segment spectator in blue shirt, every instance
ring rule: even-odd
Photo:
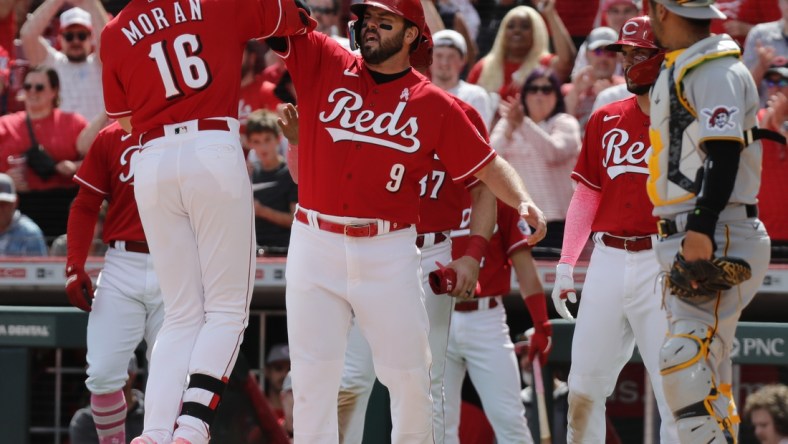
[[[13,181],[7,174],[0,173],[0,257],[5,256],[47,256],[47,250],[42,231],[32,220],[17,210],[18,199]]]

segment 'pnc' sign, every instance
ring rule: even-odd
[[[734,339],[731,355],[731,358],[764,357],[780,358],[785,356],[785,339],[780,337],[748,337],[738,338]]]

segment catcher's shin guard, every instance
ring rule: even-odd
[[[732,421],[728,416],[722,417],[716,412],[713,405],[720,393],[708,361],[709,354],[718,355],[711,349],[719,347],[719,341],[712,341],[714,331],[708,326],[694,320],[680,320],[672,324],[671,331],[660,352],[660,368],[663,379],[663,388],[667,403],[673,412],[677,425],[680,441],[684,444],[728,444],[725,431],[729,436],[736,437]]]

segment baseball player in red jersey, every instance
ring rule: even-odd
[[[239,74],[244,45],[251,38],[305,33],[316,24],[293,0],[268,1],[254,0],[223,1],[217,0],[133,0],[102,30],[101,47],[105,101],[108,115],[115,118],[141,145],[135,169],[135,196],[162,291],[166,315],[153,352],[149,379],[144,432],[137,443],[207,443],[214,413],[236,359],[248,315],[255,265],[252,195],[238,134]]]
[[[428,340],[432,358],[432,365],[430,369],[433,407],[433,425],[434,441],[441,444],[444,440],[444,368],[449,332],[449,324],[455,299],[442,294],[437,294],[431,289],[428,279],[429,274],[445,264],[456,271],[457,281],[451,295],[461,296],[467,282],[477,282],[481,257],[475,257],[478,243],[486,244],[492,233],[496,217],[495,199],[484,184],[473,176],[462,184],[454,182],[439,159],[433,158],[431,171],[421,179],[420,204],[416,243],[421,252],[422,286],[425,296],[424,302],[429,322],[429,333]],[[358,444],[362,442],[366,409],[375,379],[375,370],[369,345],[354,321],[349,335],[339,396],[339,412],[340,442],[347,444]],[[472,236],[477,236],[473,245],[463,251],[456,261],[452,262],[450,231],[464,225],[469,227]],[[468,117],[487,141],[487,131],[483,118],[473,107],[462,101],[458,101]],[[469,193],[473,212],[467,211]]]
[[[87,386],[91,393],[91,408],[100,444],[125,443],[125,422],[127,401],[124,397],[123,388],[128,376],[128,362],[141,340],[145,339],[150,351],[164,318],[164,311],[160,289],[137,210],[133,187],[135,161],[139,146],[117,123],[113,123],[98,134],[74,178],[81,187],[71,207],[67,227],[67,278],[66,291],[70,302],[78,308],[90,312],[87,333]],[[99,275],[95,297],[91,280],[83,270],[102,202],[106,199],[109,203],[103,230],[103,241],[110,246],[105,256],[104,268]]]
[[[392,401],[392,443],[426,443],[432,441],[432,405],[430,393],[428,322],[424,307],[419,251],[416,247],[420,181],[428,173],[436,153],[456,183],[474,176],[484,181],[493,192],[514,207],[538,229],[534,242],[545,236],[544,216],[533,204],[518,176],[506,162],[498,158],[467,118],[457,102],[409,67],[410,52],[431,43],[424,35],[424,14],[419,0],[388,0],[352,5],[359,20],[354,25],[356,39],[361,45],[361,56],[350,53],[331,38],[319,33],[268,40],[269,45],[283,56],[297,91],[310,91],[299,99],[299,205],[291,236],[287,273],[288,332],[291,350],[296,442],[333,443],[338,441],[337,400],[351,315],[355,314],[359,328],[370,345],[377,376],[389,389]],[[470,295],[474,284],[466,281],[460,289]]]
[[[480,397],[485,413],[495,433],[496,442],[502,444],[533,443],[526,421],[524,407],[520,397],[520,368],[508,330],[502,296],[510,293],[512,265],[520,286],[520,290],[533,321],[535,332],[531,339],[530,358],[539,354],[541,364],[545,362],[552,346],[551,341],[552,330],[547,317],[546,299],[537,276],[528,241],[530,229],[515,210],[499,201],[497,208],[497,223],[481,265],[478,290],[474,298],[464,298],[457,301],[452,314],[445,368],[445,418],[446,430],[445,443],[458,444],[460,419],[462,385],[467,371]],[[452,233],[454,258],[464,253],[469,243],[467,224],[460,228]]]
[[[662,299],[658,282],[659,266],[651,244],[656,242],[656,220],[652,215],[653,207],[646,192],[647,162],[651,149],[648,132],[650,110],[648,92],[656,78],[663,55],[656,47],[648,16],[631,18],[621,28],[618,41],[607,48],[624,54],[623,66],[629,91],[637,96],[606,105],[593,113],[588,123],[580,156],[572,176],[578,184],[568,211],[565,236],[552,297],[558,313],[567,320],[573,319],[565,304],[566,297],[575,302],[573,267],[591,231],[595,245],[586,276],[573,339],[571,368],[568,381],[569,386],[568,443],[603,443],[605,439],[605,400],[613,391],[618,375],[631,356],[636,343],[650,378],[662,420],[661,443],[679,443],[674,418],[665,400],[659,366],[659,353],[668,324],[666,314],[661,308]]]

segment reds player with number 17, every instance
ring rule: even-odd
[[[431,42],[425,35],[424,13],[419,0],[385,0],[360,3],[351,6],[359,19],[354,25],[354,37],[361,47],[361,56],[349,52],[328,36],[317,33],[267,40],[269,46],[283,56],[299,96],[299,205],[292,230],[287,271],[287,309],[294,395],[295,442],[336,443],[338,439],[337,396],[352,313],[370,346],[377,377],[388,386],[392,401],[392,443],[429,443],[433,441],[428,321],[423,302],[422,278],[414,224],[418,222],[420,181],[429,171],[436,153],[456,183],[475,175],[506,203],[514,207],[537,228],[533,243],[545,237],[545,219],[528,195],[519,177],[505,161],[497,157],[454,100],[410,67],[410,53]],[[473,283],[465,283],[462,291],[470,295]]]
[[[250,38],[303,34],[317,25],[293,0],[268,1],[264,0],[132,0],[103,30],[100,42],[105,100],[108,116],[117,118],[122,127],[140,141],[141,147],[135,169],[135,197],[161,286],[166,315],[152,354],[143,436],[136,438],[136,443],[207,443],[210,438],[209,428],[233,367],[248,319],[255,266],[255,243],[251,187],[238,134],[239,74],[244,47]]]
[[[573,319],[565,304],[565,299],[575,302],[573,267],[591,231],[595,245],[586,276],[573,338],[571,368],[568,381],[569,386],[568,443],[605,443],[605,401],[613,392],[618,375],[631,356],[636,343],[650,378],[662,419],[661,443],[679,443],[673,415],[665,400],[659,368],[659,352],[667,325],[666,313],[661,309],[660,287],[657,283],[659,268],[652,246],[656,241],[656,226],[646,188],[650,147],[648,132],[650,110],[648,92],[658,73],[663,54],[656,46],[648,17],[631,18],[621,28],[618,41],[606,49],[623,53],[623,66],[628,90],[637,96],[609,104],[595,111],[589,119],[580,156],[572,176],[578,183],[568,210],[564,240],[552,297],[558,313],[567,320]]]
[[[425,295],[424,303],[430,327],[428,340],[432,359],[430,370],[433,407],[433,431],[436,444],[444,442],[445,427],[444,422],[444,372],[449,336],[449,327],[455,299],[433,291],[428,280],[430,273],[444,266],[456,272],[453,287],[449,293],[453,296],[461,296],[469,285],[475,285],[479,275],[479,267],[495,224],[496,212],[496,199],[483,183],[473,176],[464,183],[455,183],[438,158],[433,158],[431,170],[421,180],[419,216],[416,244],[421,253],[422,285]],[[366,410],[375,379],[375,374],[370,347],[354,322],[349,335],[339,399],[340,442],[344,444],[361,444]],[[452,262],[451,230],[458,228],[462,225],[470,229],[471,240]],[[481,115],[467,103],[458,100],[469,119],[484,137],[488,139],[486,125]],[[419,66],[413,54],[410,60],[414,67]],[[473,211],[468,211],[468,194]]]
[[[71,206],[67,228],[67,277],[66,292],[72,305],[90,313],[87,328],[87,386],[91,393],[91,408],[100,444],[126,443],[124,427],[127,401],[124,397],[123,388],[128,375],[128,362],[141,340],[146,339],[149,355],[164,317],[164,311],[160,289],[137,210],[133,187],[135,157],[139,148],[136,142],[117,123],[113,123],[98,134],[74,178],[81,188]],[[105,256],[104,266],[98,278],[95,300],[91,279],[83,270],[102,203],[105,199],[109,202],[103,229],[103,241],[110,246]]]

